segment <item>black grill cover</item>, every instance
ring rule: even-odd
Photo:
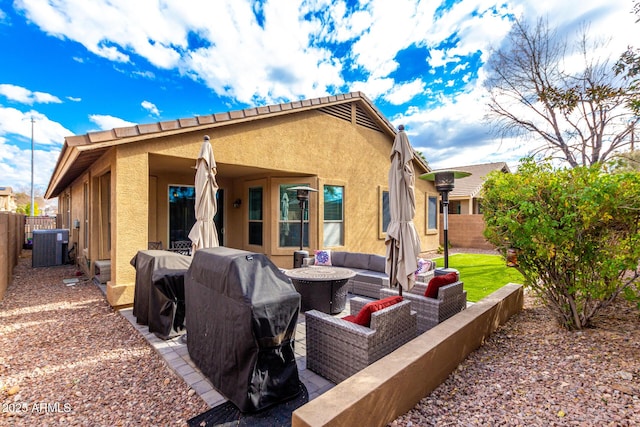
[[[190,357],[212,384],[243,412],[254,412],[295,397],[300,391],[298,374],[294,351],[295,331],[301,298],[289,280],[265,255],[223,247],[196,250],[185,279],[185,300],[186,304],[187,344]]]
[[[172,269],[162,268],[153,272],[152,279],[152,285],[149,300],[149,310],[148,323],[149,331],[164,340],[171,339],[185,332],[185,310],[184,287],[184,279],[187,269]]]
[[[134,297],[133,314],[136,318],[138,324],[149,325],[150,308],[150,297],[152,290],[154,273],[161,269],[165,269],[184,270],[188,269],[192,261],[191,257],[172,252],[160,250],[143,250],[137,252],[130,262],[136,271]]]

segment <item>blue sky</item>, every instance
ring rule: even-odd
[[[609,39],[608,50],[614,59],[629,45],[638,45],[639,24],[635,24],[631,0],[428,0],[424,1],[386,0],[357,1],[297,0],[0,0],[0,185],[28,192],[31,180],[31,129],[35,145],[34,185],[39,192],[45,191],[65,136],[142,123],[154,122],[361,90],[395,125],[404,124],[413,147],[423,152],[432,167],[439,168],[498,161],[514,166],[528,150],[516,141],[498,140],[483,119],[486,109],[483,67],[492,47],[499,47],[516,16],[532,21],[544,16],[564,34],[576,34],[582,24],[589,23],[591,35]]]

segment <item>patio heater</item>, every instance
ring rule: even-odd
[[[445,270],[449,268],[448,261],[448,218],[449,194],[454,188],[454,183],[455,179],[463,178],[471,175],[471,173],[462,171],[450,170],[442,170],[421,175],[420,178],[425,180],[434,181],[435,183],[436,190],[440,193],[442,201],[443,219],[444,243],[444,266]]]
[[[294,268],[302,267],[303,259],[309,255],[308,251],[303,250],[304,244],[304,222],[305,214],[308,209],[309,193],[319,191],[308,186],[297,186],[287,189],[290,191],[296,191],[296,198],[298,199],[300,208],[300,246],[299,250],[294,252],[293,265]]]

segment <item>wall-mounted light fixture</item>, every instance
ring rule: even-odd
[[[235,208],[239,208],[241,206],[242,202],[243,201],[240,198],[236,199],[233,203],[233,207]]]
[[[74,229],[79,229],[80,227],[80,223],[79,219],[74,219],[73,224]]]

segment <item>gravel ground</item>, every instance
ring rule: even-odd
[[[576,332],[569,332],[559,327],[546,309],[530,296],[525,296],[525,309],[494,333],[480,349],[470,355],[439,388],[418,403],[416,407],[390,424],[392,426],[634,426],[640,425],[640,311],[622,299],[598,318],[594,328]]]
[[[70,266],[31,268],[31,251],[25,251],[14,273],[14,278],[0,306],[0,425],[35,426],[83,425],[90,426],[151,425],[159,426],[186,425],[188,419],[207,410],[207,405],[181,378],[175,374],[137,331],[122,317],[110,308],[99,288],[82,276],[79,285],[66,287],[62,279],[76,277],[76,267]]]

